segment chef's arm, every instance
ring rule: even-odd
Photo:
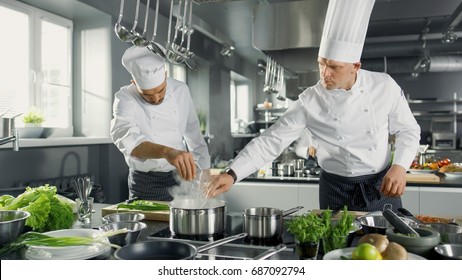
[[[196,167],[191,153],[175,149],[162,145],[154,143],[147,141],[141,143],[132,150],[131,155],[132,156],[142,160],[151,159],[158,159],[163,158],[165,159],[178,170],[180,176],[186,180],[192,180],[196,175]]]

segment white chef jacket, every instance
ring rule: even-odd
[[[169,164],[166,159],[151,159],[143,160],[131,156],[133,149],[143,142],[147,141],[167,146],[179,150],[186,150],[183,141],[183,137],[192,153],[194,158],[201,169],[210,169],[210,158],[207,145],[200,131],[199,122],[189,90],[186,84],[167,77],[166,93],[162,103],[158,105],[153,105],[144,100],[134,84],[122,87],[115,95],[110,133],[114,143],[123,154],[129,167],[139,171],[147,172],[152,171],[166,172],[176,169],[173,165]]]
[[[358,72],[356,82],[350,90],[326,90],[320,81],[300,94],[299,99],[292,104],[284,115],[279,118],[277,122],[259,136],[251,141],[234,160],[230,166],[235,172],[240,181],[281,154],[283,150],[301,135],[304,129],[308,128],[317,144],[317,156],[320,167],[327,172],[347,177],[359,176],[381,172],[389,163],[391,154],[388,142],[389,133],[396,136],[393,164],[398,164],[407,170],[415,157],[419,147],[420,135],[420,128],[413,116],[402,90],[399,86],[388,74],[368,71],[362,69]]]

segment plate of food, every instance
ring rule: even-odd
[[[33,245],[29,246],[25,253],[26,259],[37,260],[69,260],[88,259],[96,257],[110,251],[111,247],[108,238],[104,236],[104,238],[99,239],[93,243],[87,245],[73,246],[53,246]],[[43,234],[53,237],[87,237],[96,238],[104,233],[103,231],[91,229],[67,229],[63,230],[51,231]]]
[[[329,252],[323,256],[323,260],[351,260],[352,258],[352,253],[356,247],[350,247],[341,249],[334,250]],[[413,254],[408,252],[407,255],[408,256],[407,260],[426,260],[426,259],[418,255]]]
[[[415,215],[415,217],[423,223],[448,223],[452,222],[451,219],[439,217],[424,215]]]

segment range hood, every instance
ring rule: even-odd
[[[317,59],[318,51],[328,4],[327,0],[305,0],[307,1],[261,2],[255,5],[253,12],[252,46],[273,58],[291,72],[298,75],[301,82],[301,88],[313,82],[313,73],[318,70]],[[402,29],[407,29],[410,22],[419,22],[413,18],[403,18],[397,21],[390,16],[386,17],[380,16],[381,8],[388,7],[389,2],[377,0],[375,9],[376,15],[371,20],[362,55],[363,68],[372,70],[385,71],[389,73],[412,73],[415,66],[425,53],[432,58],[432,68],[418,69],[422,72],[437,72],[462,71],[461,51],[462,47],[462,39],[457,40],[451,44],[445,44],[441,42],[442,31],[447,30],[440,25],[445,21],[451,25],[451,31],[460,23],[462,2],[458,4],[458,8],[453,13],[449,20],[443,17],[445,12],[434,11],[431,33],[420,34],[420,30],[428,32],[428,30],[418,29],[400,36],[385,35],[386,25],[382,26],[385,22],[393,26],[397,33]],[[455,33],[461,37],[460,32]],[[381,31],[377,31],[379,26]]]

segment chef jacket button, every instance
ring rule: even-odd
[[[365,108],[367,109],[364,109],[364,112],[369,112],[369,109]]]
[[[348,172],[352,175],[354,175],[356,173],[353,171]]]
[[[376,169],[373,169],[370,171],[375,172],[376,172]]]
[[[364,90],[360,90],[361,93],[364,93]]]
[[[152,116],[152,119],[155,119],[155,116]]]
[[[373,149],[371,148],[369,148],[369,151],[373,151]]]
[[[372,134],[372,130],[368,130],[367,132],[368,134]]]
[[[340,118],[336,117],[335,116],[334,121],[338,121],[339,119]]]

